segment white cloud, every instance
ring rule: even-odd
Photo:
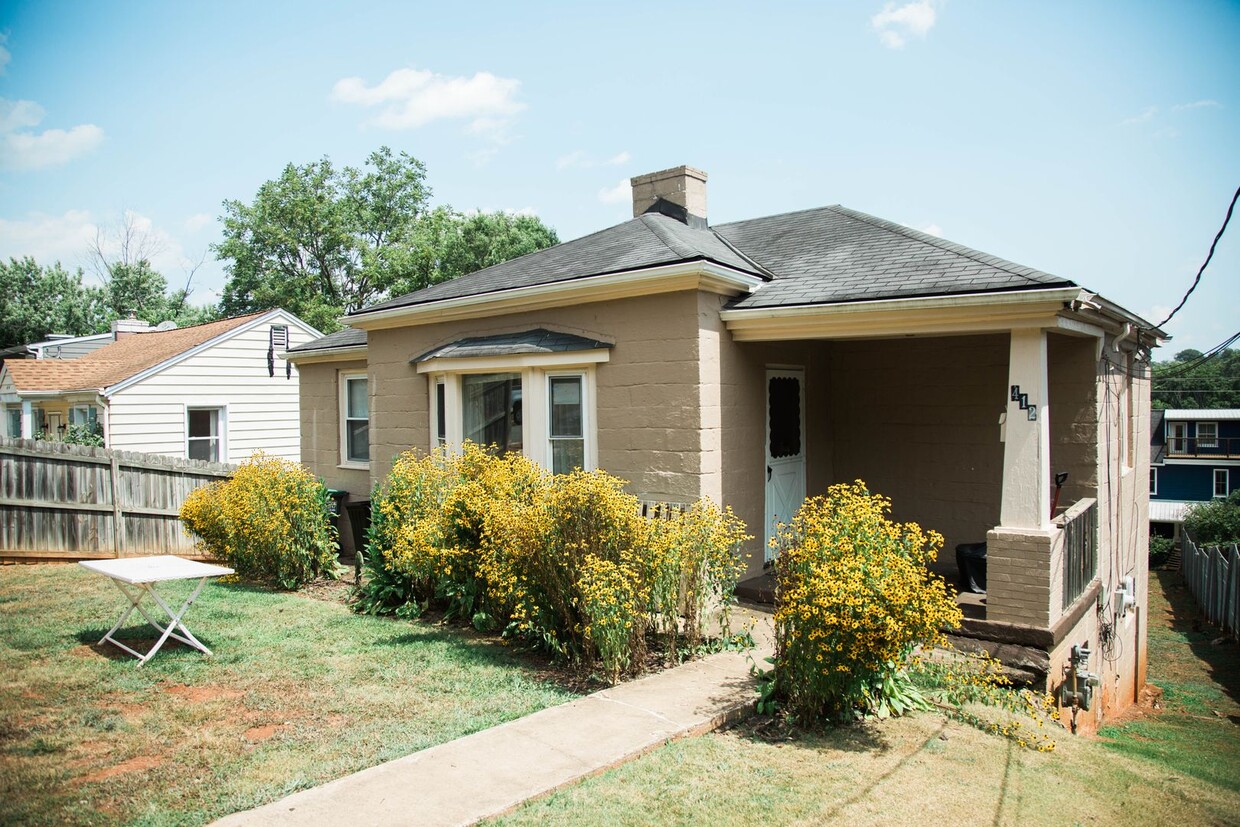
[[[1210,99],[1203,99],[1187,103],[1173,106],[1173,111],[1182,111],[1203,108],[1208,108],[1221,107],[1220,102]]]
[[[631,186],[629,179],[625,178],[613,187],[605,187],[599,190],[598,195],[599,201],[605,204],[617,204],[630,201],[632,197]]]
[[[911,37],[924,39],[936,22],[936,10],[934,0],[917,0],[897,7],[894,3],[887,3],[880,12],[871,18],[872,26],[878,34],[882,43],[889,48],[902,49]]]
[[[583,150],[577,150],[557,159],[556,164],[557,171],[571,168],[588,169],[603,166],[619,166],[632,160],[629,151],[623,151],[602,161],[597,160]]]
[[[70,210],[61,215],[29,214],[25,219],[13,220],[0,218],[0,258],[31,256],[40,264],[50,264],[58,260],[68,269],[79,267],[90,270],[90,251],[98,238],[106,257],[113,258],[119,254],[120,242],[116,234],[86,210]],[[174,284],[191,265],[179,241],[165,230],[156,226],[150,218],[127,210],[125,216],[132,229],[146,237],[152,267]]]
[[[1150,106],[1137,115],[1127,118],[1120,122],[1121,126],[1135,125],[1148,122],[1154,118],[1158,112],[1158,107],[1154,106]]]
[[[37,132],[30,130],[43,120],[46,111],[34,101],[0,99],[0,166],[12,170],[30,170],[63,164],[89,152],[98,146],[104,138],[103,130],[92,124],[77,125],[68,130],[52,129]]]
[[[184,228],[191,233],[198,232],[206,226],[213,220],[212,216],[206,213],[197,213],[186,219],[183,223]]]
[[[923,233],[937,237],[942,237],[942,228],[938,225],[934,223],[931,223],[920,228]]]
[[[471,129],[484,130],[493,129],[495,123],[509,119],[525,109],[526,105],[515,99],[521,85],[519,80],[499,77],[488,72],[479,72],[471,77],[439,75],[428,70],[405,68],[390,73],[384,80],[373,86],[367,86],[361,77],[342,78],[333,87],[331,98],[336,101],[380,109],[370,123],[389,129],[415,129],[438,120],[471,120]]]

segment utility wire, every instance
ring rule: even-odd
[[[1199,269],[1192,284],[1180,302],[1163,321],[1156,326],[1160,328],[1169,322],[1184,305],[1197,286],[1206,267],[1210,262],[1213,256],[1218,242],[1224,233],[1232,216],[1233,211],[1238,198],[1240,198],[1240,187],[1237,187],[1228,209],[1222,225],[1214,238],[1209,250],[1207,257]]]
[[[1240,331],[1238,331],[1225,340],[1191,361],[1176,366],[1173,370],[1161,375],[1156,379],[1163,380],[1181,377],[1219,356],[1240,339]]]

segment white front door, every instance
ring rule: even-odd
[[[804,369],[772,369],[766,371],[766,394],[767,398],[765,470],[766,477],[765,490],[766,524],[764,537],[767,561],[773,559],[775,553],[769,542],[776,534],[777,523],[789,523],[806,496],[805,455],[805,432]]]
[[[1183,454],[1188,453],[1188,445],[1187,422],[1179,421],[1167,422],[1167,451],[1171,454]]]

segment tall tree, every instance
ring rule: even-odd
[[[1152,368],[1152,402],[1154,408],[1205,409],[1240,408],[1240,350],[1226,349],[1210,356],[1192,349],[1178,352],[1172,361],[1153,363]]]
[[[63,269],[59,262],[49,267],[40,267],[32,257],[9,258],[8,264],[0,261],[0,345],[5,347],[38,341],[55,332],[81,336],[109,329],[109,313],[105,291],[84,284],[81,270],[71,273]]]
[[[557,242],[556,234],[535,217],[488,213],[465,216],[447,207],[428,209],[430,193],[423,164],[411,156],[383,147],[369,155],[363,168],[335,169],[328,157],[303,166],[287,165],[279,178],[261,185],[251,205],[234,200],[224,202],[224,240],[212,248],[229,272],[221,307],[227,315],[282,306],[321,329],[335,330],[340,315],[388,297],[448,279]]]

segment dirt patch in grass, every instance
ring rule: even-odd
[[[266,724],[259,726],[255,726],[248,729],[243,733],[243,737],[250,742],[261,742],[273,737],[287,728],[286,724]]]
[[[110,767],[87,774],[76,779],[76,783],[80,785],[95,783],[120,775],[150,770],[160,766],[164,763],[164,759],[159,756],[145,755],[132,758]]]
[[[220,686],[206,685],[199,686],[185,685],[170,685],[165,687],[163,691],[193,703],[205,703],[221,699],[230,700],[238,698],[244,695],[241,691]]]

